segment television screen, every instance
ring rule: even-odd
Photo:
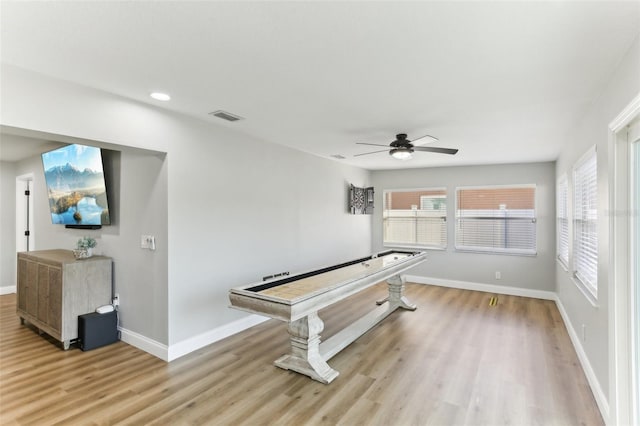
[[[42,158],[52,220],[53,224],[77,225],[81,226],[92,225],[110,225],[110,220],[101,152],[100,148],[88,146],[73,144],[42,154]]]

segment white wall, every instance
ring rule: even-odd
[[[250,139],[233,132],[220,129],[205,129],[201,137],[181,140],[179,149],[170,149],[170,170],[181,170],[179,178],[169,180],[170,203],[170,238],[172,250],[170,268],[170,310],[172,343],[188,338],[193,333],[204,332],[213,324],[223,324],[240,317],[238,312],[227,309],[229,288],[258,281],[264,276],[285,271],[294,272],[367,255],[370,247],[370,217],[347,214],[347,187],[350,182],[362,186],[368,183],[368,172],[282,147]],[[241,155],[237,155],[238,146],[242,146]]]
[[[570,272],[556,264],[555,271],[558,296],[566,311],[572,327],[576,330],[581,330],[583,323],[586,328],[586,338],[581,344],[598,383],[605,395],[610,394],[609,351],[613,337],[609,333],[609,311],[612,307],[609,297],[610,292],[608,279],[609,271],[609,199],[608,184],[610,177],[608,167],[608,125],[640,91],[640,40],[636,40],[610,80],[605,86],[600,96],[591,106],[579,122],[574,125],[566,136],[567,143],[562,150],[556,164],[556,172],[558,176],[566,172],[569,179],[569,190],[570,200],[573,193],[571,177],[571,170],[576,161],[592,146],[597,146],[598,190],[598,306],[593,306],[579,290],[573,280]],[[570,227],[570,265],[572,261],[572,227]],[[570,207],[570,219],[573,217]]]
[[[15,241],[16,235],[15,228],[16,176],[14,164],[7,162],[0,162],[0,295],[15,287],[16,283],[16,263],[15,265],[16,249]]]
[[[347,189],[349,182],[359,186],[370,185],[370,172],[265,142],[210,123],[12,67],[3,64],[1,81],[2,125],[166,152],[166,161],[157,173],[167,175],[167,239],[158,239],[158,247],[167,250],[167,285],[168,322],[167,343],[148,330],[143,336],[171,346],[197,337],[247,315],[228,308],[228,288],[260,280],[262,276],[286,270],[292,272],[369,254],[371,239],[371,217],[347,215]],[[141,223],[125,233],[122,228],[117,238],[139,243],[140,234],[154,232]],[[125,195],[130,182],[122,171],[120,215],[124,221],[129,196]],[[132,311],[140,306],[125,306],[123,301],[123,319],[135,321]],[[142,178],[146,169],[132,172],[134,179]],[[132,210],[143,208],[143,203],[133,202]],[[58,246],[64,241],[57,238],[49,243]],[[116,272],[127,260],[116,261]],[[120,278],[135,282],[138,276]],[[146,304],[163,304],[150,298]],[[123,156],[123,170],[127,162]]]
[[[121,158],[120,191],[117,222],[119,232],[106,234],[115,227],[105,227],[104,242],[129,247],[125,255],[119,255],[114,261],[116,281],[115,290],[119,293],[121,318],[124,328],[166,344],[168,340],[168,257],[169,253],[168,240],[168,217],[167,213],[168,199],[167,183],[168,179],[166,155],[142,150],[123,148]],[[156,239],[156,251],[140,249],[141,235],[153,235]],[[142,323],[145,328],[138,328]]]
[[[373,251],[383,250],[382,221],[383,191],[389,189],[402,189],[440,187],[447,187],[447,217],[448,247],[445,251],[429,250],[429,260],[409,271],[409,275],[473,283],[486,284],[540,291],[553,291],[555,286],[553,267],[555,248],[555,181],[554,162],[507,165],[454,167],[446,167],[423,169],[410,169],[372,172],[376,195],[373,230]],[[459,186],[502,185],[508,184],[536,184],[537,248],[537,256],[521,256],[455,252],[455,189]],[[495,280],[495,271],[501,271],[501,280]]]

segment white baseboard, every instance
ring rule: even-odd
[[[198,335],[169,346],[166,360],[171,361],[203,347],[218,341],[268,320],[269,318],[253,314]]]
[[[500,294],[519,296],[542,299],[555,301],[557,298],[555,292],[549,291],[538,290],[516,287],[512,287],[489,284],[464,281],[450,280],[446,279],[425,277],[412,275],[405,275],[406,281],[421,284],[426,284],[454,288],[478,291]]]
[[[562,303],[555,292],[513,287],[509,287],[490,284],[450,280],[410,275],[405,276],[406,281],[415,283],[486,292],[535,298],[549,300],[553,300],[557,306],[588,382],[605,423],[609,425],[609,404],[605,393],[593,370],[579,338],[569,319],[568,315]]]
[[[585,352],[578,334],[573,327],[569,319],[569,317],[561,301],[556,295],[555,301],[576,352],[579,360],[590,386],[599,409],[603,418],[605,424],[609,424],[609,404],[606,394],[596,376]]]
[[[120,336],[121,340],[133,346],[159,358],[165,361],[168,361],[168,346],[147,337],[119,326],[118,328],[121,334]]]
[[[6,286],[0,287],[0,295],[4,295],[9,294],[16,293],[16,285],[12,285],[14,286]]]
[[[163,360],[169,362],[203,347],[216,342],[237,333],[268,320],[269,318],[256,315],[250,315],[248,316],[193,337],[169,346],[132,331],[119,327],[122,341],[142,350]]]

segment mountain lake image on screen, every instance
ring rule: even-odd
[[[101,151],[100,148],[88,146],[73,144],[42,154],[42,158],[52,220],[53,224],[76,225],[110,225],[110,220]]]

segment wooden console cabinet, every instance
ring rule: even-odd
[[[17,313],[23,324],[25,320],[34,325],[41,331],[62,342],[65,350],[69,348],[71,341],[78,338],[78,316],[95,311],[97,307],[111,302],[112,273],[112,259],[104,256],[94,256],[88,259],[76,260],[72,251],[59,249],[25,252],[18,253],[17,264]]]

